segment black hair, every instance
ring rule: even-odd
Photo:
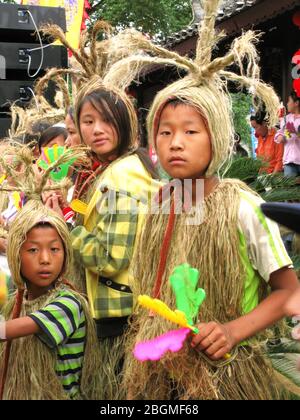
[[[298,106],[300,106],[300,98],[297,94],[296,91],[293,90],[290,95],[291,97],[294,102],[298,102]]]
[[[34,123],[32,127],[31,128],[31,132],[30,134],[26,134],[24,138],[24,143],[26,144],[30,143],[34,141],[37,143],[38,143],[40,137],[43,132],[47,129],[51,127],[51,126],[52,125],[45,121],[41,121]]]
[[[175,107],[179,105],[185,104],[189,104],[187,103],[182,99],[178,98],[173,98],[169,100],[168,100],[165,105],[166,106],[171,104],[172,105]]]
[[[75,125],[75,111],[73,106],[70,106],[67,111],[67,114],[65,115],[69,115]]]
[[[32,229],[37,228],[52,228],[56,230],[55,226],[49,222],[47,221],[41,221],[39,222],[32,227]]]
[[[143,165],[153,179],[159,179],[159,176],[158,171],[157,171],[155,166],[150,157],[147,149],[142,147],[140,147],[136,149],[133,153],[136,153]]]
[[[46,147],[49,142],[56,137],[61,135],[65,138],[63,139],[66,140],[68,136],[67,130],[65,128],[52,126],[52,127],[47,128],[41,135],[38,142],[39,149],[41,152],[42,147]]]
[[[258,111],[254,116],[253,114],[250,118],[250,121],[255,121],[257,124],[262,125],[265,121],[266,123],[266,112],[264,111]]]

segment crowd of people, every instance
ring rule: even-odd
[[[196,58],[192,61],[156,47],[139,33],[124,35],[129,54],[118,58],[107,40],[96,50],[95,43],[97,27],[92,36],[90,57],[83,49],[81,80],[76,72],[78,88],[73,108],[65,109],[65,121],[54,125],[36,124],[27,136],[36,136],[37,146],[3,143],[0,160],[2,170],[1,191],[3,204],[1,218],[1,251],[5,261],[0,267],[9,279],[9,297],[0,310],[4,318],[0,323],[0,398],[5,399],[93,399],[109,400],[130,399],[170,400],[175,399],[273,399],[290,398],[289,388],[272,367],[263,350],[265,332],[284,318],[300,313],[299,282],[281,238],[278,226],[264,215],[260,207],[262,199],[241,181],[219,177],[219,171],[232,154],[234,143],[231,102],[224,84],[224,78],[249,88],[256,85],[258,97],[265,103],[265,115],[251,120],[254,127],[273,171],[282,171],[282,153],[285,173],[298,175],[297,144],[299,139],[300,99],[293,93],[289,101],[289,113],[277,133],[272,128],[278,121],[279,100],[272,88],[257,79],[255,43],[256,33],[248,32],[234,42],[232,51],[223,58],[212,60],[212,49],[217,38],[214,27],[218,1],[203,1],[205,16],[200,27]],[[200,271],[199,285],[206,291],[206,300],[192,319],[199,331],[191,334],[180,352],[169,351],[159,360],[138,361],[132,351],[137,343],[150,341],[172,329],[169,321],[136,305],[139,295],[162,300],[169,308],[176,309],[176,299],[168,281],[175,267],[185,263]],[[155,148],[161,167],[172,181],[163,183],[146,151],[139,147],[137,113],[125,89],[134,76],[147,65],[162,62],[187,70],[187,75],[159,92],[153,102],[147,119],[149,142]],[[51,149],[62,152],[46,169],[38,164],[43,155]],[[224,69],[235,63],[240,66],[245,58],[249,60],[248,73],[236,74]],[[70,161],[68,176],[54,183],[53,177]],[[101,55],[103,74],[98,73],[97,53]],[[194,298],[190,294],[187,304],[193,308]],[[190,188],[181,188],[190,181]],[[200,223],[195,215],[203,216]]]

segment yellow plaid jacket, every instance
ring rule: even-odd
[[[146,211],[151,199],[157,192],[160,186],[159,182],[152,179],[136,154],[120,159],[109,166],[100,177],[98,182],[89,202],[84,218],[83,226],[76,227],[71,233],[72,242],[75,258],[81,261],[85,268],[86,276],[87,293],[93,317],[97,319],[128,316],[132,313],[133,300],[131,291],[129,287],[130,281],[129,272],[131,258],[138,241],[138,236],[140,232]]]

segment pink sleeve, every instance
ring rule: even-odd
[[[286,118],[286,122],[284,118],[281,119],[280,123],[280,127],[281,127],[277,132],[275,135],[274,140],[277,143],[281,143],[278,141],[277,140],[279,136],[283,136],[285,139],[286,141],[285,134],[285,128],[288,116]]]

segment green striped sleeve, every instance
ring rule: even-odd
[[[39,337],[50,347],[53,348],[67,341],[67,340],[78,328],[80,324],[82,309],[80,302],[71,294],[67,295],[59,296],[44,308],[29,315],[39,326],[42,332]]]

